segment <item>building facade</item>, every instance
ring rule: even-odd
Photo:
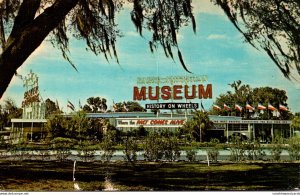
[[[229,140],[232,135],[241,135],[246,137],[251,140],[258,139],[262,142],[266,143],[271,141],[277,136],[288,138],[294,135],[294,131],[291,127],[291,120],[245,120],[241,117],[229,116],[221,116],[209,115],[209,119],[211,120],[213,124],[212,128],[207,131],[207,135],[212,138],[217,138],[221,140]],[[175,130],[176,129],[183,126],[188,119],[194,116],[190,114],[178,114],[162,113],[157,115],[153,113],[147,112],[113,112],[111,113],[88,113],[86,117],[93,118],[104,118],[109,119],[110,123],[118,129],[122,131],[127,131],[138,128],[142,126],[148,130],[167,129]]]

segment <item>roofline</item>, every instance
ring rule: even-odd
[[[12,121],[10,122],[15,123],[47,123],[47,119],[21,119],[23,118],[19,119],[14,118],[10,120]]]

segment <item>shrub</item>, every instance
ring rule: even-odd
[[[196,161],[196,152],[198,152],[194,149],[189,149],[191,148],[185,150],[186,154],[186,157],[188,161],[192,162]]]
[[[282,146],[283,140],[283,138],[276,136],[272,142],[271,149],[271,156],[273,161],[278,161],[280,160],[280,156],[283,150],[283,144]]]
[[[180,158],[180,149],[179,147],[180,141],[176,136],[175,137],[173,132],[167,131],[162,131],[162,134],[160,134],[156,132],[152,132],[146,137],[144,141],[143,148],[145,153],[144,154],[145,159],[151,161],[159,161],[163,159],[167,160],[168,161],[174,161]],[[162,136],[163,133],[164,136]]]
[[[69,157],[71,153],[71,149],[74,145],[77,142],[74,140],[69,138],[57,137],[58,138],[54,138],[51,142],[53,145],[54,150],[56,150],[56,157],[58,161],[63,161],[67,159],[67,157]]]
[[[239,136],[234,136],[231,141],[230,150],[230,159],[233,161],[241,161],[245,159],[245,150],[244,145],[242,141]]]
[[[247,160],[263,160],[264,156],[266,156],[265,152],[263,150],[259,141],[258,140],[254,140],[253,142],[248,141],[242,142],[242,147],[244,148],[245,152],[245,156]]]
[[[143,145],[144,152],[144,156],[146,160],[151,161],[157,161],[161,160],[164,154],[163,149],[162,140],[161,136],[157,133],[155,132],[151,132],[146,138]]]
[[[5,140],[3,135],[1,136],[0,137],[0,149],[8,149],[9,147],[9,145],[6,140]]]
[[[213,162],[217,162],[218,157],[219,153],[219,148],[218,143],[219,145],[219,140],[215,138],[211,139],[211,140],[209,144],[211,147],[207,149],[207,154],[209,158],[209,160],[211,160]]]
[[[86,140],[84,141],[79,142],[78,148],[79,150],[79,155],[78,155],[84,162],[93,161],[95,157],[95,155],[96,149],[97,149],[95,145],[91,145],[93,144],[89,141]]]
[[[42,149],[43,150],[39,150],[39,155],[41,156],[41,160],[49,160],[50,158],[50,150]]]
[[[165,136],[167,137],[163,138],[163,142],[162,142],[164,154],[165,159],[169,161],[174,161],[180,158],[179,140],[177,137],[173,136]]]
[[[22,161],[25,159],[25,155],[28,158],[30,158],[30,155],[28,151],[27,150],[27,143],[26,143],[22,141],[21,141],[16,144],[11,144],[10,148],[9,150],[14,157],[15,160]]]
[[[137,141],[131,137],[126,137],[126,139],[124,141],[124,149],[123,153],[125,154],[125,160],[126,160],[132,164],[133,165],[134,165],[137,159],[137,155],[138,147]]]
[[[113,141],[113,137],[112,137],[108,134],[109,135],[105,135],[100,145],[100,147],[102,151],[103,152],[101,156],[102,160],[109,162],[113,156],[113,155],[115,151],[115,147],[114,149],[115,142]]]
[[[291,161],[298,160],[300,159],[300,138],[298,137],[293,137],[288,140],[288,148],[287,148],[289,155]]]
[[[136,136],[139,137],[144,137],[148,135],[148,132],[143,126],[139,126],[139,127],[136,132]]]

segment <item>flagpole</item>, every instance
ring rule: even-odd
[[[202,132],[201,125],[201,120],[200,122],[200,144],[202,141],[202,134],[201,136]]]
[[[227,140],[226,138],[227,142],[225,143],[229,143],[228,137],[229,138],[228,125],[228,120],[226,123],[226,136]]]
[[[269,121],[269,104],[268,102],[267,111],[267,118]]]

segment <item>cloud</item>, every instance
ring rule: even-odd
[[[125,34],[129,36],[138,37],[139,35],[137,32],[133,31],[129,31]]]
[[[195,14],[204,13],[215,15],[220,15],[225,16],[225,15],[223,11],[219,6],[215,5],[209,0],[196,0],[192,2],[193,9],[194,7],[193,11]]]
[[[211,34],[206,38],[209,40],[219,40],[223,39],[223,40],[228,38],[224,35],[218,34]]]
[[[43,56],[43,58],[52,59],[57,59],[57,53],[52,51],[57,50],[59,49],[53,48],[52,44],[48,41],[44,40],[40,46],[29,56],[25,63],[28,64],[30,64],[35,60],[42,57],[40,56]]]
[[[225,15],[222,9],[218,6],[213,3],[209,0],[195,0],[192,2],[193,12],[194,14],[205,13],[214,15],[218,15],[225,16]],[[133,8],[133,3],[130,3],[126,1],[123,6],[123,7],[129,11],[131,11]]]
[[[133,3],[127,2],[129,1],[125,1],[123,5],[123,6],[125,9],[129,9],[132,10],[133,8]]]

